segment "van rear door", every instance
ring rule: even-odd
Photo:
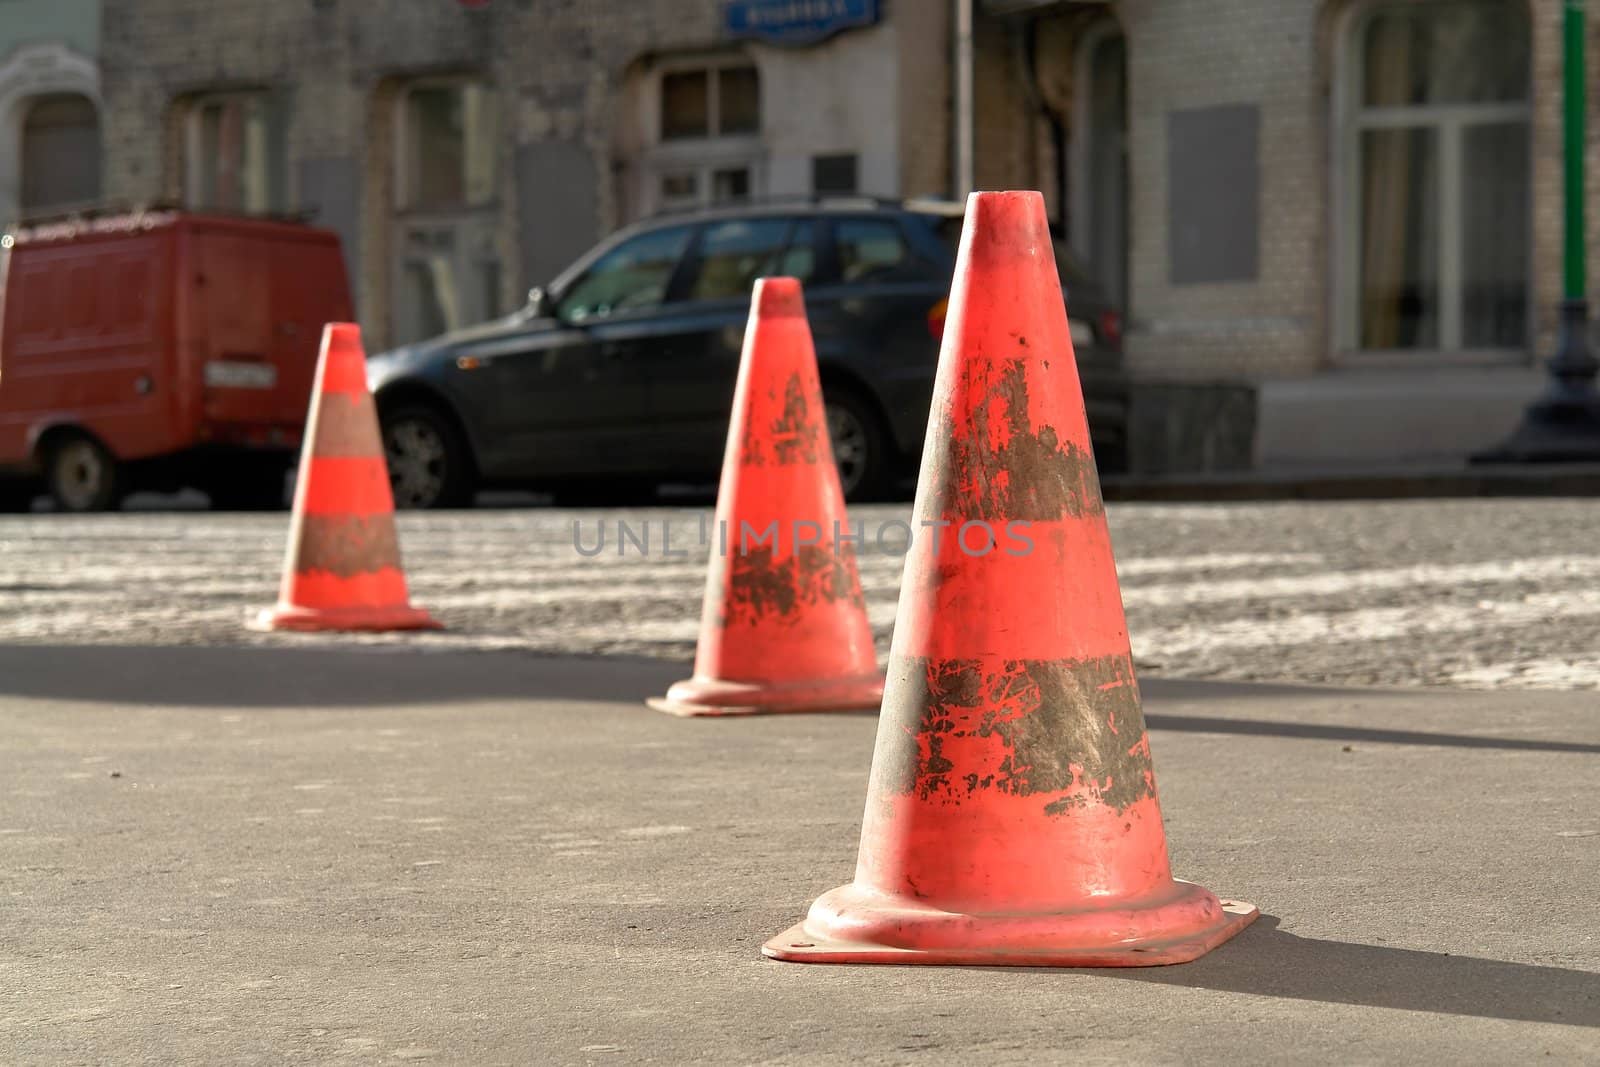
[[[204,339],[199,370],[203,393],[203,417],[210,439],[242,444],[280,445],[297,443],[307,411],[323,324],[350,318],[350,302],[337,240],[319,231],[265,225],[256,231],[202,230],[197,234],[196,312]]]

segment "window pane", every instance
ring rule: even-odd
[[[464,126],[464,172],[465,202],[471,206],[488,204],[494,200],[496,185],[496,168],[499,133],[498,99],[491,89],[483,86],[472,85],[461,88],[461,103]]]
[[[1426,4],[1397,4],[1385,7],[1367,24],[1363,49],[1365,73],[1364,102],[1373,107],[1526,100],[1530,78],[1530,27],[1521,5],[1497,0],[1443,0]]]
[[[1468,126],[1463,132],[1462,152],[1463,208],[1463,344],[1469,348],[1522,348],[1528,344],[1530,169],[1529,129],[1525,123]]]
[[[853,154],[812,157],[812,185],[814,194],[853,194],[857,192],[857,156]]]
[[[416,88],[408,94],[408,144],[411,181],[408,191],[411,205],[459,205],[465,201],[465,188],[463,179],[465,144],[460,94],[454,87]]]
[[[1362,134],[1360,344],[1363,349],[1435,348],[1439,345],[1437,142],[1434,131],[1426,129],[1367,130]]]
[[[674,270],[687,244],[691,229],[686,226],[657,231],[633,238],[604,255],[559,301],[558,315],[569,322],[629,309],[653,306],[663,300]]]
[[[758,133],[760,128],[759,84],[756,69],[752,67],[723,68],[718,71],[720,121],[720,134],[725,135],[750,134]]]
[[[809,221],[802,221],[795,228],[790,238],[789,244],[774,271],[777,275],[798,278],[801,282],[809,281],[814,272],[816,257],[815,245],[816,227]]]
[[[681,172],[662,175],[660,183],[661,207],[666,208],[693,206],[699,204],[699,175],[694,172]]]
[[[496,185],[495,165],[498,140],[498,114],[495,96],[486,87],[471,85],[420,86],[409,91],[406,100],[407,130],[407,206],[417,208],[448,208],[479,205],[492,201]]]
[[[402,342],[419,340],[437,336],[446,332],[450,325],[447,307],[449,292],[448,261],[441,258],[428,261],[410,261],[405,264],[404,275],[405,300],[402,306],[403,321],[400,328]]]
[[[663,76],[661,94],[661,137],[665,139],[704,137],[709,133],[707,72],[703,71],[669,73]]]
[[[698,271],[690,291],[691,298],[701,300],[722,299],[748,296],[756,277],[771,274],[791,225],[788,219],[733,220],[712,225],[705,232],[701,240]]]
[[[192,142],[199,156],[192,167],[197,186],[188,194],[192,206],[253,213],[264,213],[277,207],[277,172],[283,156],[281,130],[271,99],[262,93],[214,98],[202,101],[195,109],[196,134]]]
[[[404,234],[402,296],[396,309],[399,341],[403,343],[432,337],[464,326],[456,267],[458,244],[456,231],[448,227],[408,229]]]
[[[717,170],[713,173],[712,194],[714,203],[744,200],[749,198],[750,190],[750,171],[748,167],[737,167]]]
[[[40,97],[26,104],[21,143],[21,207],[26,211],[57,205],[87,203],[99,198],[100,138],[98,117],[93,103],[85,96],[62,94]]]
[[[872,220],[844,220],[837,225],[836,240],[842,280],[848,282],[876,280],[894,272],[907,258],[907,251],[898,226],[891,222]]]

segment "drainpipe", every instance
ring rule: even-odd
[[[954,50],[955,83],[954,102],[955,133],[954,142],[954,199],[963,200],[974,188],[974,100],[973,75],[973,0],[953,0],[955,33]]]
[[[1048,127],[1055,168],[1053,193],[1057,199],[1057,219],[1066,234],[1070,225],[1070,191],[1068,181],[1068,146],[1066,125],[1062,116],[1046,100],[1040,81],[1037,60],[1037,22],[1032,20],[1024,24],[1012,24],[1009,31],[1015,68],[1019,71],[1025,95],[1029,104],[1043,119]]]

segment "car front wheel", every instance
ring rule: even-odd
[[[465,506],[471,502],[473,491],[472,465],[465,444],[448,418],[432,408],[414,405],[397,408],[382,415],[382,426],[385,455],[396,507],[403,509],[421,509]]]

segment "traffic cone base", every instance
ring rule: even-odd
[[[314,609],[286,605],[261,611],[251,628],[259,630],[283,630],[301,632],[340,631],[365,631],[369,632],[431,630],[443,629],[443,625],[422,609],[406,606],[332,608],[328,609]]]
[[[884,692],[851,537],[841,531],[849,525],[827,427],[819,376],[800,283],[794,278],[764,278],[756,281],[735,392],[716,507],[718,542],[709,564],[693,673],[646,706],[681,717],[876,710]]]
[[[944,911],[848,884],[817,899],[805,920],[763,945],[766,957],[793,962],[1069,967],[1134,967],[1178,964],[1196,959],[1234,936],[1260,915],[1253,904],[1223,900],[1195,884],[1173,880],[1170,893],[1147,901],[1121,901],[1115,908],[1033,914],[968,915]]]
[[[789,683],[742,683],[716,679],[694,678],[674,684],[663,698],[650,698],[646,703],[653,709],[682,717],[796,713],[862,710],[876,712],[881,702],[884,683],[883,676],[874,674],[851,678]]]

